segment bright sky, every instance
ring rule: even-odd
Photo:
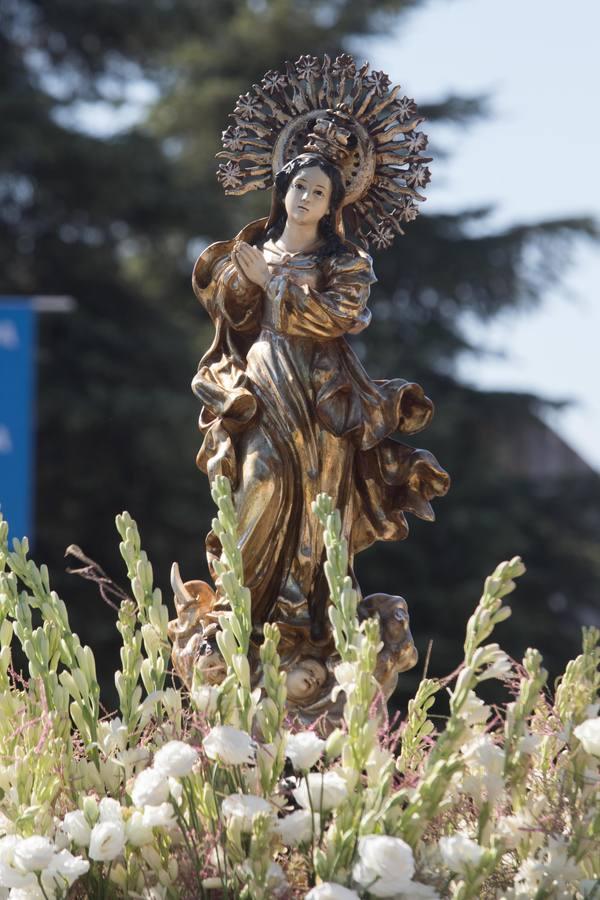
[[[600,117],[598,113],[600,4],[594,0],[461,0],[433,0],[412,14],[391,37],[361,43],[357,56],[368,58],[374,67],[385,71],[419,102],[439,99],[448,93],[492,96],[492,116],[460,134],[429,125],[430,136],[453,152],[453,159],[433,163],[434,176],[423,213],[494,204],[497,208],[493,222],[499,226],[551,217],[590,215],[600,219]],[[461,376],[477,386],[532,391],[544,397],[574,400],[569,410],[551,414],[550,424],[590,463],[600,469],[600,305],[597,298],[600,281],[600,244],[586,243],[578,252],[563,287],[552,291],[538,310],[506,315],[491,324],[466,323],[479,344],[505,353],[504,358],[464,359]]]

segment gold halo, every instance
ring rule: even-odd
[[[239,97],[232,116],[235,122],[222,133],[223,150],[216,155],[226,160],[218,166],[217,176],[227,195],[237,195],[270,187],[276,173],[289,161],[304,151],[308,136],[317,119],[332,115],[343,116],[358,142],[346,159],[339,163],[346,190],[345,206],[352,206],[359,225],[356,238],[379,249],[389,248],[397,234],[404,234],[401,224],[414,220],[418,212],[417,203],[425,199],[419,191],[430,181],[430,173],[425,164],[431,160],[421,154],[427,147],[427,136],[415,129],[423,122],[412,99],[399,95],[400,86],[391,87],[389,78],[384,72],[370,71],[367,62],[358,69],[351,55],[343,54],[332,61],[326,54],[322,61],[310,55],[301,56],[294,64],[285,62],[285,72],[271,71],[246,94]]]

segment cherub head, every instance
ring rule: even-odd
[[[294,667],[287,673],[287,685],[288,697],[292,702],[302,705],[310,704],[319,698],[327,679],[327,670],[324,664],[315,658],[308,657],[298,661]]]

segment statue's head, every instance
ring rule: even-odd
[[[315,216],[318,233],[323,242],[321,251],[325,256],[340,251],[343,232],[341,213],[345,192],[341,172],[337,166],[316,153],[303,153],[290,161],[276,174],[273,190],[271,210],[267,226],[267,236],[273,240],[277,239],[283,231],[288,217],[296,218],[298,222],[308,223]],[[306,211],[301,210],[302,205]]]
[[[308,657],[298,661],[296,665],[287,672],[287,686],[288,696],[291,701],[301,706],[311,703],[319,698],[328,676],[326,666],[316,658]]]

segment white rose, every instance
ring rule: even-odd
[[[55,853],[55,848],[52,842],[48,838],[36,835],[31,837],[22,839],[14,849],[14,864],[26,872],[37,872],[46,869]]]
[[[101,822],[110,821],[122,822],[122,809],[118,801],[109,797],[104,797],[99,804],[99,819]]]
[[[586,753],[591,755],[600,756],[600,718],[589,718],[575,728],[573,733],[581,743]]]
[[[0,884],[4,887],[11,888],[10,896],[13,897],[13,891],[26,888],[35,890],[37,886],[37,882],[36,875],[32,872],[22,872],[12,867],[10,864],[0,861]]]
[[[309,770],[320,758],[325,747],[325,741],[321,739],[311,731],[305,731],[294,734],[288,734],[286,745],[286,755],[291,761],[295,769],[303,771]]]
[[[182,741],[174,740],[169,742],[159,749],[154,758],[153,767],[158,771],[168,776],[175,777],[183,777],[189,775],[198,758],[198,753],[194,748]]]
[[[140,847],[147,843],[152,842],[154,837],[151,826],[144,823],[143,814],[140,810],[135,810],[125,824],[125,834],[126,842],[131,845],[136,847]]]
[[[150,827],[159,827],[170,828],[176,825],[176,820],[172,805],[168,801],[155,806],[151,805],[146,806],[143,813],[143,825]]]
[[[224,764],[231,765],[251,764],[255,761],[256,745],[247,733],[231,726],[214,726],[202,742],[206,754],[210,759],[219,760]]]
[[[302,809],[294,812],[276,821],[276,830],[280,837],[283,844],[289,847],[302,843],[310,841],[314,835],[319,836],[320,832],[320,818],[318,814],[313,814],[308,810]]]
[[[439,840],[439,848],[445,865],[452,871],[462,874],[466,874],[467,867],[477,866],[483,856],[484,850],[476,842],[464,835],[458,834],[449,837],[444,837]]]
[[[152,767],[143,771],[137,775],[131,793],[131,797],[135,806],[142,808],[147,805],[158,805],[166,801],[169,796],[169,785],[168,780],[164,773],[156,770]]]
[[[332,882],[325,882],[313,888],[305,895],[305,900],[360,900],[359,896],[355,891]]]
[[[53,858],[45,873],[51,880],[58,879],[63,881],[70,887],[78,878],[87,873],[90,867],[90,863],[79,856],[75,856],[65,849],[56,854]]]
[[[81,847],[88,847],[91,833],[91,828],[86,819],[84,814],[80,809],[66,814],[62,824],[62,829],[68,836],[71,841]]]
[[[311,773],[298,782],[298,787],[293,791],[293,795],[299,805],[306,809],[312,809],[324,812],[337,807],[347,796],[348,790],[346,781],[335,771],[330,771],[325,773]]]
[[[239,820],[241,831],[251,832],[253,827],[253,821],[255,816],[259,814],[264,814],[273,815],[273,810],[270,804],[263,798],[253,795],[240,794],[238,793],[227,796],[223,801],[221,808],[222,814],[226,821]]]
[[[360,839],[358,845],[358,860],[353,869],[353,878],[363,888],[367,888],[372,895],[379,897],[390,897],[407,888],[414,874],[415,866],[412,850],[408,844],[400,838],[386,835],[369,835]]]
[[[98,822],[92,829],[88,854],[89,858],[99,861],[111,861],[121,854],[123,850],[125,842],[125,830],[122,822],[112,821]]]

